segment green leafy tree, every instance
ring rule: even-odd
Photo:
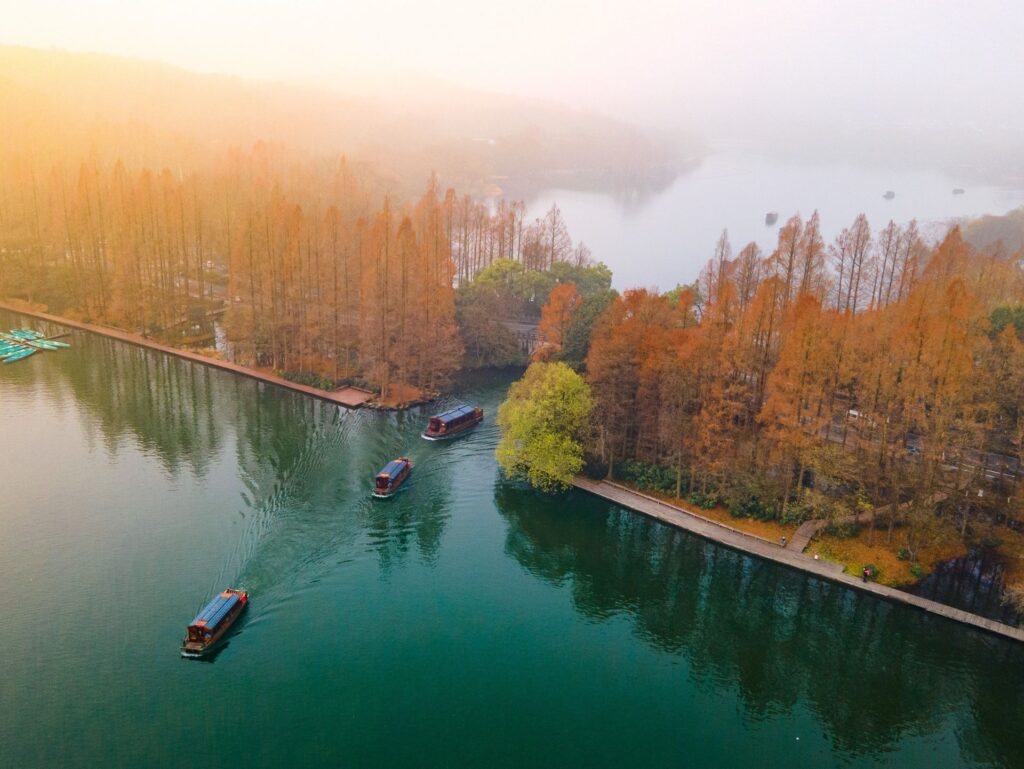
[[[1013,326],[1019,338],[1024,342],[1024,306],[1018,306],[1014,307],[1006,306],[999,306],[992,310],[989,321],[991,326],[990,335],[993,338],[997,337],[1007,326]]]
[[[527,358],[514,335],[502,321],[504,315],[501,298],[473,283],[460,289],[456,297],[456,320],[465,352],[464,365],[470,368],[496,366],[525,365]]]
[[[586,359],[589,350],[592,330],[598,318],[618,295],[615,291],[610,290],[603,293],[584,297],[581,305],[574,315],[565,332],[560,358],[578,368]]]
[[[577,373],[563,363],[534,363],[527,370],[523,378],[512,386],[507,399],[498,410],[498,424],[502,431],[502,438],[496,453],[499,464],[509,477],[525,479],[532,485],[548,493],[569,488],[573,477],[583,468],[583,448],[579,438],[592,408],[592,401],[588,385]]]
[[[611,289],[612,272],[605,264],[600,262],[595,264],[581,266],[562,261],[554,263],[548,273],[557,284],[568,283],[573,283],[582,297],[605,294]]]

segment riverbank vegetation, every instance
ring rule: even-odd
[[[92,157],[50,156],[45,159],[0,148],[0,294],[73,318],[115,326],[175,344],[212,343],[212,319],[223,332],[223,355],[234,362],[327,386],[343,383],[367,384],[387,399],[393,386],[437,392],[462,365],[465,349],[472,366],[525,362],[525,344],[509,329],[519,322],[530,333],[550,290],[566,280],[607,294],[611,273],[602,265],[591,265],[586,246],[572,244],[557,206],[534,222],[525,222],[522,204],[489,207],[430,181],[421,195],[403,203],[378,190],[378,179],[341,157],[311,158],[266,144],[248,151],[230,150],[209,164],[189,170],[134,166],[121,158],[105,164]]]
[[[373,133],[383,118],[379,103],[199,75],[126,59],[0,47],[4,78],[0,90],[0,295],[57,314],[123,328],[175,345],[215,349],[227,360],[324,387],[355,383],[378,392],[382,402],[398,397],[393,391],[435,393],[463,366],[526,364],[539,314],[551,288],[563,281],[608,292],[610,272],[592,264],[587,247],[573,242],[557,205],[533,219],[522,201],[504,199],[492,181],[522,162],[521,177],[545,171],[534,151],[546,157],[548,140],[539,138],[524,149],[512,134],[457,148],[449,143],[469,118],[448,93],[445,128],[428,119],[417,121],[430,134],[435,165],[414,159],[421,136]],[[601,145],[613,135],[620,147],[634,145],[644,167],[661,154],[601,119],[607,132],[580,115],[548,110],[530,120],[595,129],[588,134]],[[575,157],[593,171],[600,166],[582,138],[573,141]],[[494,102],[507,131],[520,131],[522,119]],[[493,167],[479,155],[483,147],[501,156]],[[415,109],[432,115],[439,108],[425,100]],[[564,170],[569,153],[562,151],[558,168]]]
[[[465,351],[463,366],[470,368],[524,365],[541,350],[543,360],[551,357],[549,334],[551,309],[570,294],[579,298],[579,312],[573,311],[571,320],[561,332],[566,338],[559,341],[559,351],[564,343],[566,355],[554,355],[560,360],[583,362],[589,340],[590,329],[599,312],[615,294],[611,289],[611,271],[602,263],[592,264],[585,250],[577,248],[569,261],[556,260],[546,269],[530,268],[526,262],[509,259],[496,260],[466,283],[460,284],[456,294],[456,317]]]
[[[862,215],[826,245],[816,215],[805,221],[795,215],[780,230],[777,248],[765,256],[751,243],[734,256],[724,233],[699,281],[666,294],[640,289],[613,298],[594,324],[583,368],[595,402],[587,455],[591,470],[707,509],[726,508],[735,516],[795,525],[807,520],[828,520],[822,554],[862,562],[871,552],[888,552],[906,567],[889,570],[891,578],[923,576],[939,558],[975,547],[999,547],[1011,561],[1024,500],[1018,480],[1024,432],[1024,343],[1016,322],[1024,302],[1021,256],[972,248],[955,228],[934,247],[923,240],[914,224],[890,224],[875,233]],[[543,311],[553,351],[581,305],[568,289],[558,291]]]

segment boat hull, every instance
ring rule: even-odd
[[[25,350],[3,356],[3,363],[12,363],[30,356],[36,352],[36,350]]]
[[[483,415],[477,419],[443,433],[432,433],[428,430],[420,434],[422,438],[429,441],[441,441],[452,440],[462,436],[474,429],[483,422]]]

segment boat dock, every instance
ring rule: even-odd
[[[341,388],[335,391],[327,391],[290,381],[278,376],[160,343],[139,335],[111,327],[75,321],[41,312],[29,310],[0,301],[0,309],[71,328],[104,336],[137,346],[155,350],[202,365],[233,373],[307,395],[348,408],[359,408],[374,397],[373,392],[353,387]]]
[[[814,558],[801,552],[710,520],[676,506],[609,481],[596,481],[577,475],[572,484],[577,488],[654,519],[742,553],[773,562],[874,596],[890,602],[912,607],[1010,640],[1024,642],[1024,628],[1014,627],[894,588],[868,581],[846,574],[840,564]]]

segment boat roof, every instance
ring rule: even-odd
[[[391,461],[379,471],[378,476],[385,475],[389,477],[393,477],[399,473],[408,463],[408,459],[400,458]]]
[[[437,415],[431,418],[439,419],[444,422],[447,422],[466,415],[471,414],[475,411],[474,407],[466,405],[459,405],[459,406]]]
[[[225,591],[212,599],[209,603],[194,619],[191,625],[199,625],[211,629],[216,627],[239,601],[239,597],[236,593]]]

